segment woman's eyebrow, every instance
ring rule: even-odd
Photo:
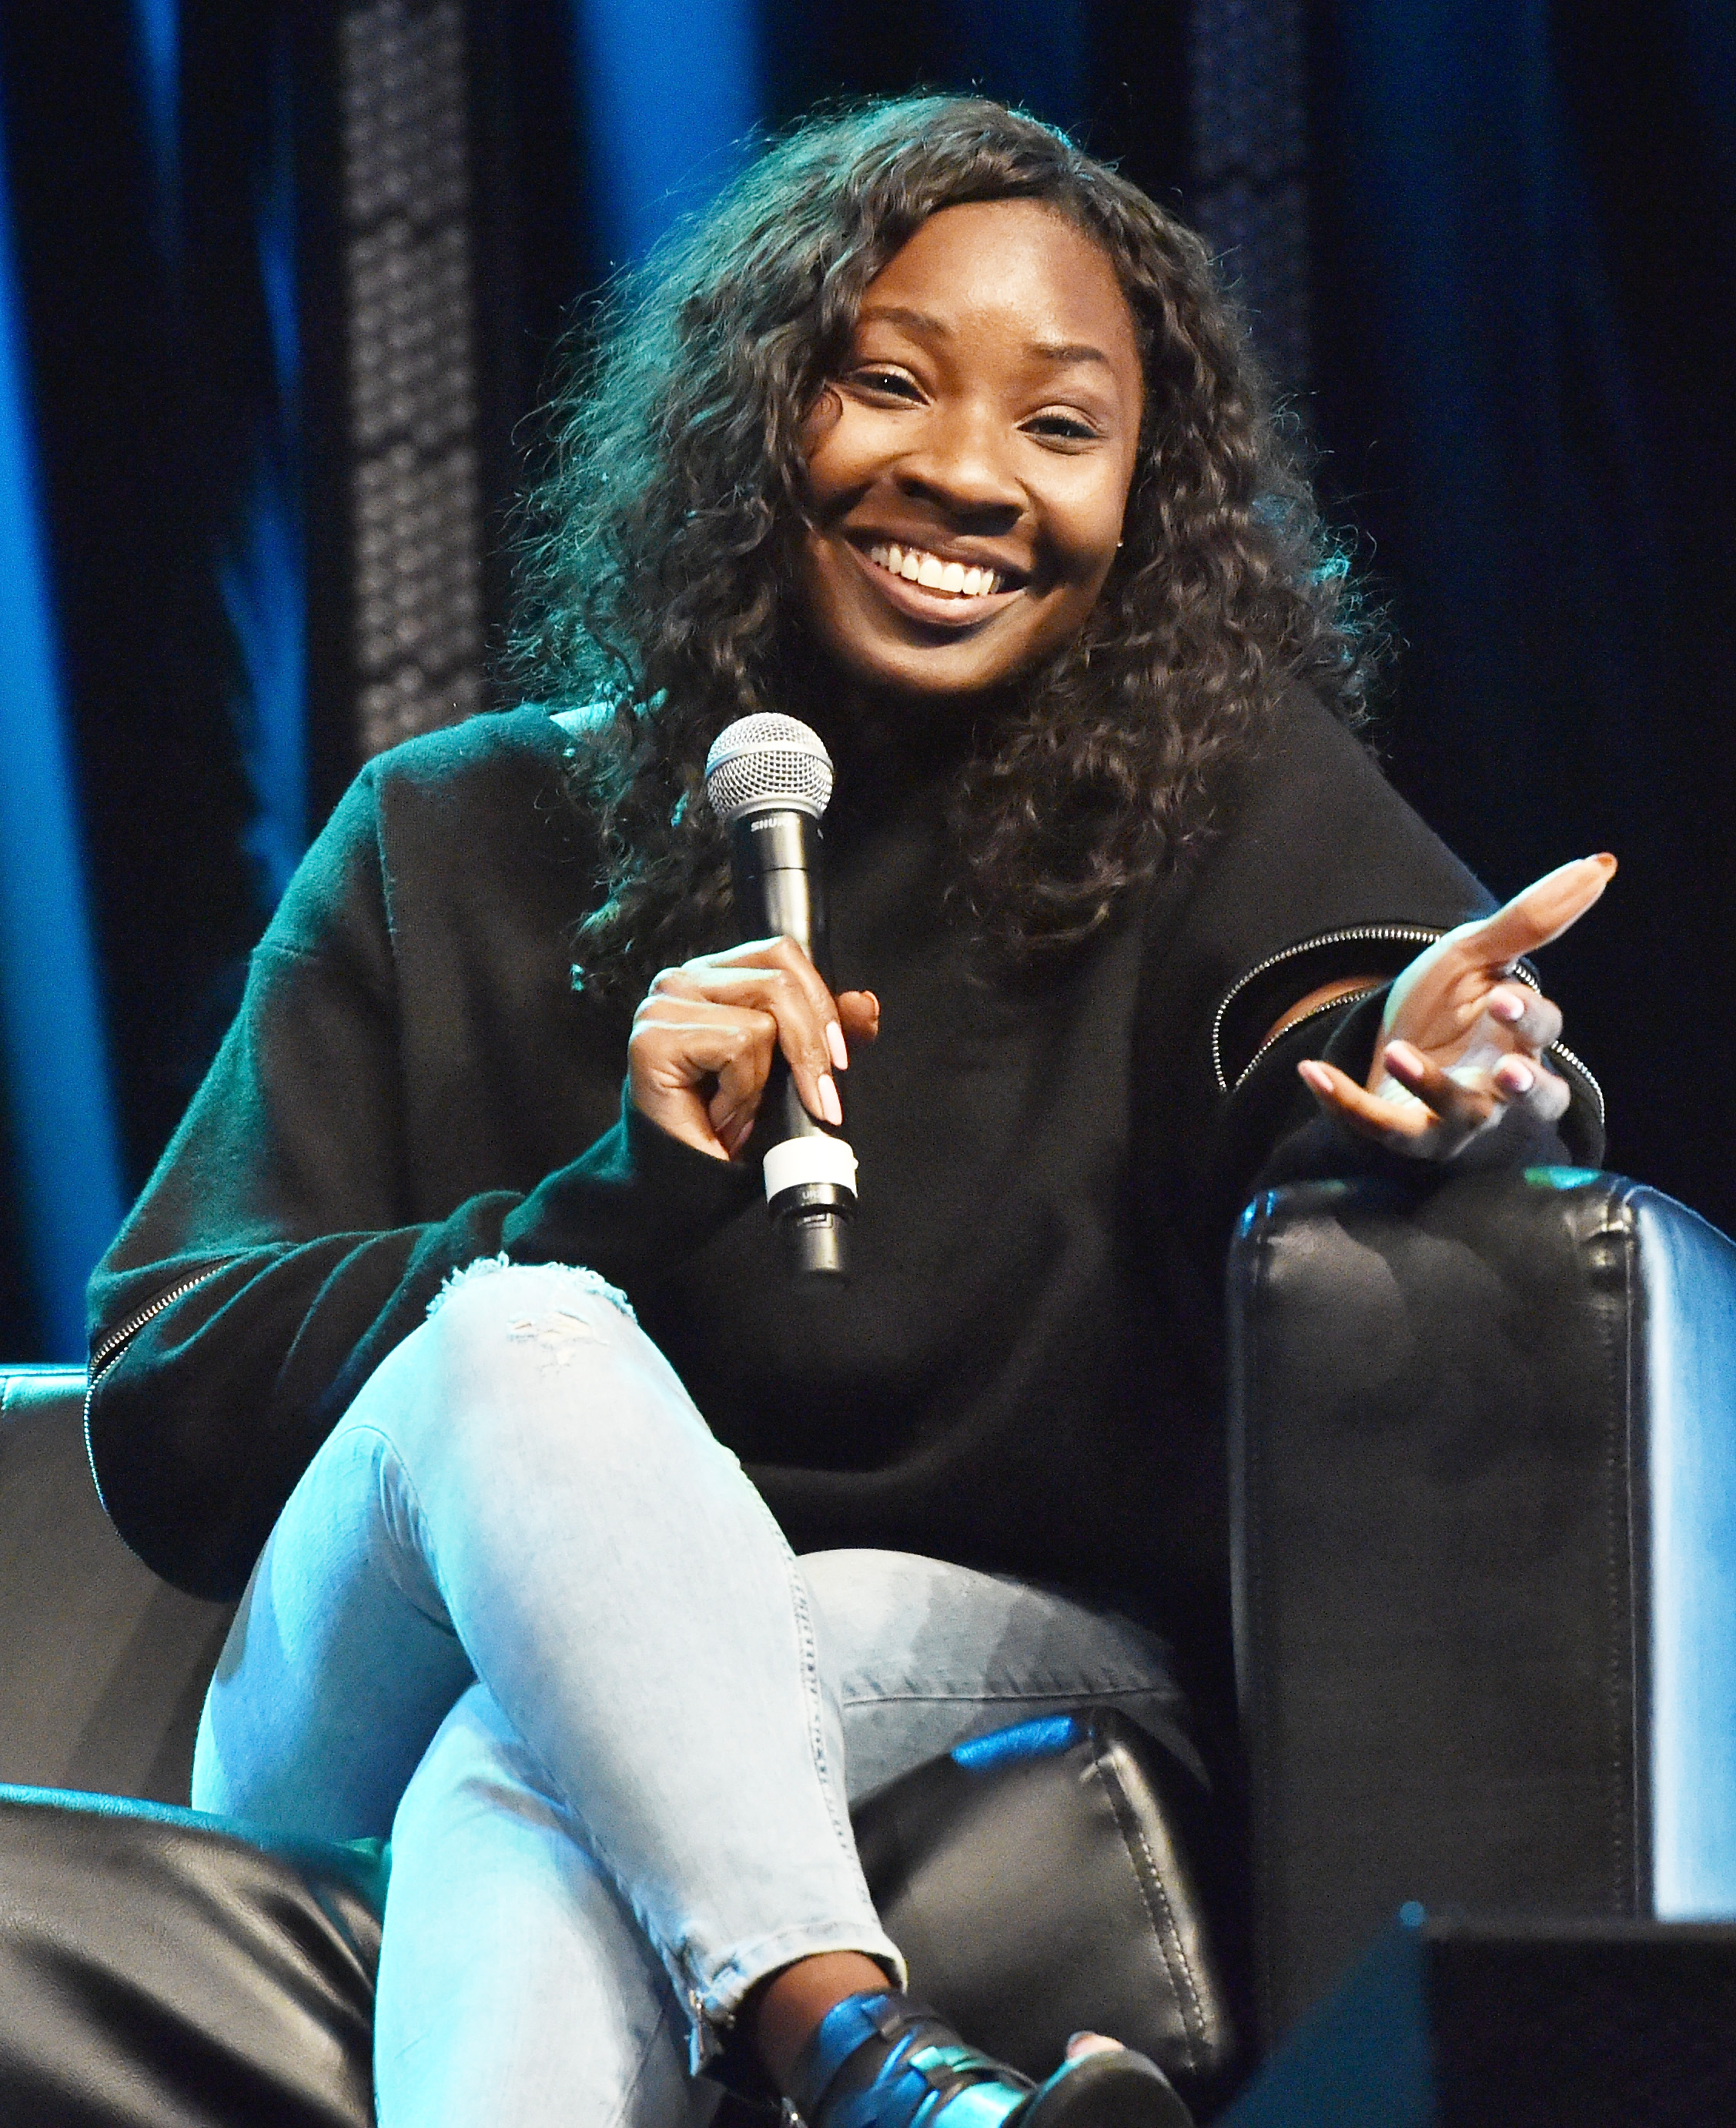
[[[907,306],[878,304],[863,306],[858,315],[858,322],[883,321],[902,325],[920,336],[939,339],[952,338],[954,329],[945,320]],[[1035,341],[1028,344],[1027,353],[1057,366],[1093,362],[1109,368],[1113,367],[1106,351],[1090,343]]]
[[[1089,343],[1031,343],[1028,352],[1057,365],[1094,362],[1109,368],[1113,366],[1105,351]]]
[[[921,336],[944,338],[951,336],[951,328],[943,321],[927,313],[905,306],[878,304],[863,306],[858,315],[858,322],[884,321],[903,325]]]

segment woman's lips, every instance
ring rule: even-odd
[[[929,625],[949,629],[966,630],[998,613],[1021,595],[1022,585],[994,591],[976,590],[973,595],[912,581],[902,572],[894,573],[881,557],[913,553],[923,558],[924,549],[904,549],[889,542],[876,542],[866,552],[849,541],[843,543],[862,574],[887,602],[901,613]],[[1000,582],[998,573],[976,564],[975,574]],[[967,567],[962,572],[967,582],[973,570]]]

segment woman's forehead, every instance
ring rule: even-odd
[[[1107,250],[1068,216],[1043,202],[1022,199],[962,204],[942,209],[917,229],[868,285],[858,311],[859,324],[881,321],[908,332],[942,340],[984,324],[1027,338],[1035,351],[1101,356],[1117,368],[1140,368],[1136,323]]]

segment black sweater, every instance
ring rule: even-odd
[[[828,854],[837,980],[880,994],[882,1038],[857,1050],[844,1085],[862,1183],[847,1289],[795,1298],[775,1259],[753,1164],[717,1162],[671,1140],[622,1103],[627,1012],[574,988],[572,925],[597,891],[595,841],[562,782],[567,733],[538,710],[480,720],[396,749],[364,770],[301,867],[255,954],[242,1011],[156,1174],[92,1280],[92,1451],[103,1499],[124,1537],[158,1572],[201,1594],[235,1595],[296,1480],[345,1404],[455,1267],[486,1255],[587,1262],[624,1288],[718,1433],[740,1453],[795,1546],[885,1545],[1056,1581],[1160,1614],[1222,1571],[1221,1494],[1212,1380],[1221,1254],[1231,1221],[1257,1180],[1366,1163],[1301,1093],[1294,1060],[1324,1050],[1364,1068],[1379,1002],[1319,1015],[1249,1062],[1284,1007],[1335,974],[1392,973],[1434,932],[1488,905],[1487,896],[1322,710],[1300,701],[1277,742],[1228,788],[1205,857],[1130,905],[1098,942],[1041,977],[997,977],[956,914],[938,796],[917,792],[881,816],[842,820]]]

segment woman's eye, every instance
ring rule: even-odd
[[[860,386],[870,391],[904,397],[915,397],[916,386],[909,377],[899,372],[867,368],[855,373],[853,381]]]
[[[1098,430],[1082,416],[1056,412],[1042,414],[1034,417],[1024,425],[1028,431],[1045,437],[1070,441],[1093,441],[1097,439]]]

